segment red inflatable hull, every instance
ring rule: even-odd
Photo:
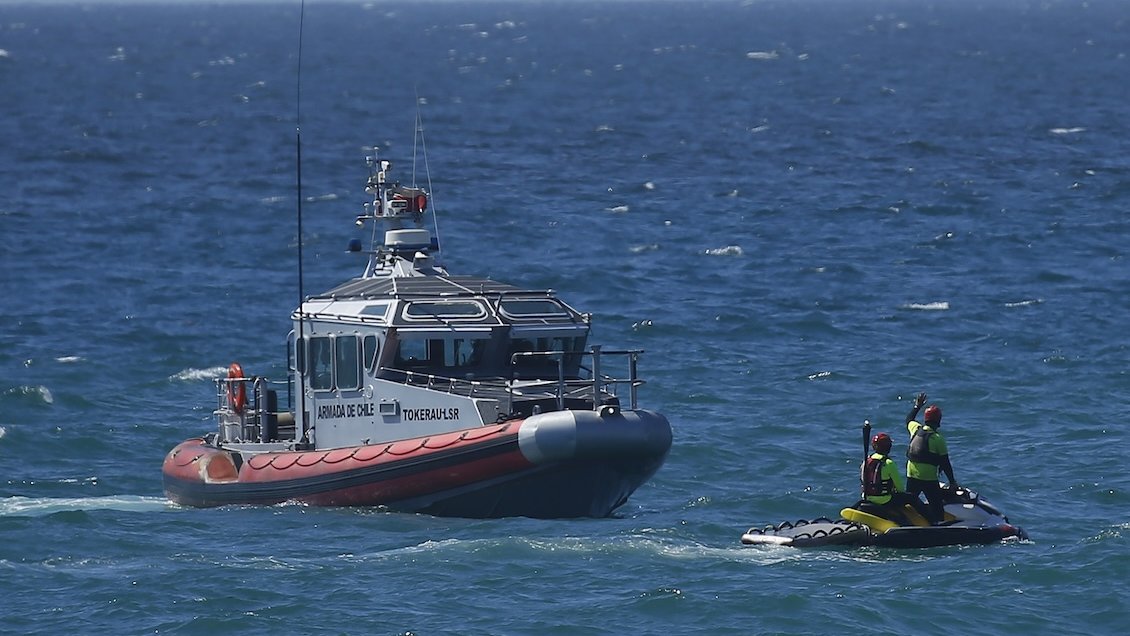
[[[315,451],[262,453],[242,462],[231,452],[209,445],[201,438],[186,440],[167,454],[163,468],[167,496],[176,503],[193,506],[213,506],[234,503],[270,504],[291,501],[330,506],[380,505],[427,495],[530,469],[534,466],[520,453],[517,442],[518,423],[509,424],[384,444]]]
[[[268,505],[292,501],[319,506],[383,506],[393,510],[451,516],[486,518],[513,516],[545,518],[607,516],[655,472],[665,459],[671,440],[670,426],[663,417],[641,412],[626,419],[591,416],[527,419],[401,441],[326,450],[264,452],[243,458],[238,451],[216,446],[202,438],[186,439],[167,454],[163,466],[164,491],[169,499],[183,506],[208,507],[237,504]]]

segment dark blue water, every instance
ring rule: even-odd
[[[1126,472],[1130,291],[1130,5],[1112,0],[981,1],[771,0],[755,2],[310,3],[305,10],[299,92],[299,4],[0,4],[0,578],[0,633],[746,634],[901,633],[1121,633],[1130,619],[1130,480]],[[305,290],[321,292],[362,269],[344,249],[364,200],[365,146],[378,145],[403,176],[423,150],[412,146],[417,101],[449,270],[553,289],[596,318],[596,339],[612,347],[644,347],[642,400],[672,420],[676,441],[666,466],[611,520],[467,520],[300,506],[198,510],[173,508],[161,495],[160,463],[170,446],[211,428],[212,382],[235,359],[251,373],[282,376],[290,310],[297,304],[296,124],[301,123]],[[957,478],[992,500],[1033,536],[1031,542],[918,551],[751,548],[738,543],[746,527],[835,513],[855,499],[862,421],[894,433],[918,390],[941,403]]]

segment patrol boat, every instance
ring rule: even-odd
[[[449,275],[443,266],[427,191],[390,181],[391,162],[370,156],[366,190],[373,198],[355,224],[373,226],[368,250],[358,238],[350,242],[350,251],[369,255],[362,274],[324,293],[304,298],[292,315],[293,329],[287,338],[288,378],[284,383],[245,373],[240,363],[232,363],[225,377],[216,379],[216,431],[180,443],[166,455],[163,465],[164,492],[172,502],[191,507],[292,502],[324,506],[380,506],[390,510],[476,518],[523,516],[538,518],[603,517],[610,515],[661,467],[672,444],[672,429],[664,415],[639,408],[637,364],[642,350],[606,350],[588,343],[592,318],[562,301],[552,290],[525,289],[485,278]]]

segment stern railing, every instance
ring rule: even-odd
[[[215,379],[216,391],[216,408],[213,413],[217,420],[219,439],[224,442],[263,442],[280,441],[287,429],[293,429],[294,423],[288,407],[280,411],[278,403],[279,388],[286,386],[287,405],[291,404],[290,383],[273,382],[262,376],[224,377]],[[242,408],[237,408],[235,397],[241,394],[246,396]],[[292,432],[286,439],[294,439]]]
[[[628,409],[638,409],[638,388],[647,382],[638,377],[638,360],[643,350],[605,350],[594,344],[589,351],[515,352],[509,359],[509,378],[471,380],[426,372],[383,367],[378,374],[384,379],[467,397],[483,397],[496,398],[505,394],[507,412],[513,413],[515,396],[528,398],[538,389],[544,397],[554,399],[558,410],[563,410],[567,398],[582,398],[593,403],[593,410],[598,410],[612,398],[619,399],[619,392],[625,388],[628,392]],[[543,359],[555,362],[556,370],[555,377],[521,377],[529,371],[521,361]],[[591,366],[580,365],[580,369],[589,373],[589,378],[566,378],[566,361],[568,357],[591,358]],[[626,361],[625,377],[616,377],[604,374],[605,362],[610,357]]]
[[[551,392],[556,399],[558,410],[563,410],[566,397],[582,392],[591,392],[591,398],[594,410],[599,410],[607,397],[619,398],[618,393],[621,388],[626,386],[628,390],[628,408],[634,410],[638,407],[638,388],[646,382],[638,377],[638,359],[644,350],[604,350],[598,345],[593,345],[590,351],[580,352],[549,351],[545,352],[520,352],[512,354],[510,362],[511,378],[508,382],[508,410],[513,412],[513,402],[516,383],[520,381],[514,377],[520,358],[544,358],[557,362],[557,379],[536,383],[522,384],[520,388],[528,388],[540,385],[548,385],[552,387]],[[565,374],[565,356],[578,356],[591,359],[591,377],[587,379],[566,379]],[[609,357],[625,358],[627,365],[627,377],[615,377],[604,374],[602,361]]]

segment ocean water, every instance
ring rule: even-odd
[[[1112,0],[772,0],[737,2],[561,2],[548,2],[278,3],[0,3],[0,552],[0,632],[15,634],[526,634],[1123,633],[1130,617],[1130,484],[1126,469],[1130,301],[1130,5]],[[611,518],[560,521],[446,519],[362,509],[267,508],[180,509],[162,498],[161,458],[177,442],[211,429],[214,379],[235,359],[251,373],[284,376],[288,314],[298,301],[296,202],[297,130],[301,129],[304,289],[320,292],[362,270],[345,248],[362,204],[366,146],[429,182],[449,270],[550,288],[595,317],[595,341],[644,349],[641,400],[672,420],[676,440],[666,466]],[[899,437],[901,419],[919,390],[941,404],[957,478],[1005,510],[1030,541],[914,551],[745,547],[738,538],[749,527],[832,514],[855,500],[863,421]],[[417,103],[427,148],[412,144]]]

